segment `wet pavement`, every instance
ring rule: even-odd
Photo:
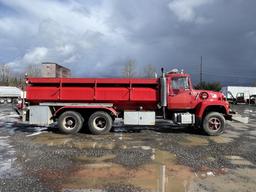
[[[139,191],[143,192],[200,191],[255,191],[256,187],[256,107],[240,106],[235,106],[236,110],[249,118],[249,123],[229,122],[223,135],[216,137],[210,137],[190,128],[172,128],[165,124],[152,127],[125,127],[117,122],[112,132],[106,135],[97,136],[81,133],[74,135],[62,135],[52,128],[38,127],[21,124],[10,106],[0,105],[0,191],[46,191],[85,192],[89,191],[98,192],[126,192]]]

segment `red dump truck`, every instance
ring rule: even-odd
[[[92,134],[103,134],[110,131],[113,123],[116,118],[122,118],[125,125],[155,125],[156,119],[162,119],[171,125],[176,124],[176,125],[196,127],[201,128],[209,135],[219,135],[225,130],[225,120],[231,119],[229,104],[223,94],[218,92],[199,90],[194,90],[191,82],[190,75],[178,70],[173,70],[167,73],[162,70],[162,74],[160,78],[145,79],[139,78],[37,78],[27,77],[26,82],[26,106],[23,110],[23,120],[32,124],[47,125],[53,123],[57,123],[60,131],[64,133],[70,134],[79,132],[83,127],[89,129]]]

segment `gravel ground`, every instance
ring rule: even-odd
[[[96,192],[135,191],[141,192],[146,191],[242,191],[253,191],[256,187],[256,130],[255,126],[256,116],[256,107],[234,106],[243,116],[249,116],[249,124],[234,122],[229,122],[225,133],[217,137],[209,137],[196,130],[185,128],[171,128],[164,124],[153,127],[125,127],[118,123],[109,135],[96,136],[82,133],[73,135],[67,135],[59,134],[55,129],[21,124],[11,107],[7,105],[0,105],[0,191],[73,191],[77,192],[92,191]]]

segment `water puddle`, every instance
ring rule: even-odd
[[[199,178],[194,180],[193,185],[191,185],[190,191],[198,191],[202,192],[213,191],[237,191],[242,192],[255,191],[256,185],[255,179],[256,177],[256,170],[254,169],[237,169],[222,175],[218,175],[218,177],[209,177],[203,178],[205,179]]]
[[[1,112],[0,115],[0,121],[9,122],[17,122],[19,120],[20,116],[15,112],[9,112],[5,113]]]
[[[115,155],[110,155],[99,157],[87,157],[85,156],[74,158],[75,161],[79,162],[79,166],[77,166],[75,170],[65,181],[61,188],[64,189],[70,189],[75,190],[79,189],[94,190],[100,190],[104,189],[108,186],[118,185],[122,184],[131,186],[148,191],[160,192],[177,191],[185,191],[189,188],[190,182],[194,175],[189,168],[176,164],[176,157],[175,155],[165,151],[161,151],[157,149],[150,149],[146,148],[146,150],[152,150],[152,161],[136,168],[129,168],[113,162],[112,161],[115,157]]]
[[[44,144],[50,146],[54,146],[63,145],[71,141],[72,139],[67,135],[56,134],[48,133],[41,133],[40,135],[36,135],[35,137],[35,134],[32,141],[37,144]]]
[[[114,142],[102,139],[101,140],[97,140],[97,136],[96,135],[93,139],[89,136],[84,138],[83,137],[79,138],[74,137],[76,136],[70,135],[66,135],[51,133],[35,133],[31,135],[34,136],[35,136],[32,141],[35,143],[40,144],[44,144],[50,146],[61,146],[65,145],[65,147],[75,148],[80,149],[112,149],[115,147]]]
[[[73,141],[71,142],[66,146],[70,146],[75,147],[79,149],[113,149],[115,145],[113,144],[115,143],[109,142],[96,142],[94,141],[80,142]]]
[[[249,134],[253,136],[256,136],[256,130],[252,130],[254,131],[249,131]]]
[[[1,136],[0,139],[0,178],[6,177],[10,177],[19,175],[20,173],[19,169],[16,166],[16,164],[14,165],[15,160],[16,162],[15,151],[12,145],[9,144],[8,140],[9,136]]]
[[[239,165],[250,166],[254,166],[252,165],[254,164],[249,161],[245,159],[240,156],[226,156],[225,158],[229,160],[230,160],[231,163],[235,165]]]

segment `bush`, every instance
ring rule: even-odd
[[[221,86],[220,82],[203,82],[201,83],[200,83],[194,86],[195,89],[204,90],[220,91],[221,90]]]

